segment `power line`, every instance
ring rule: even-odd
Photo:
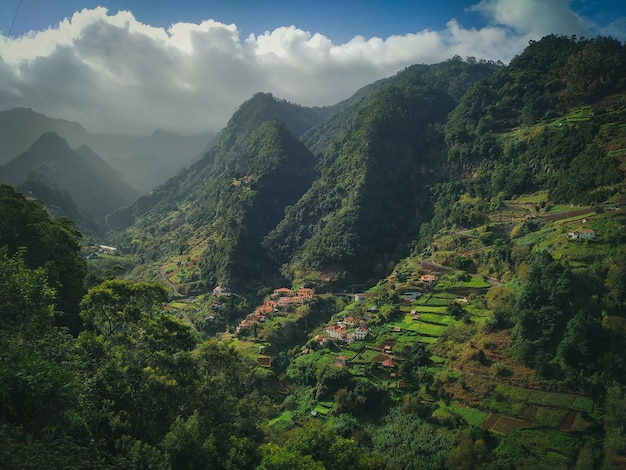
[[[18,14],[21,4],[22,0],[19,0],[15,13],[13,16],[13,17],[7,36],[7,41],[10,36],[14,26],[16,18]]]

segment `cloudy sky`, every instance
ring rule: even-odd
[[[626,2],[613,0],[417,0],[393,1],[319,0],[306,2],[269,0],[179,0],[173,3],[144,0],[0,0],[0,110],[26,106],[49,116],[80,122],[91,132],[115,132],[147,134],[158,128],[186,134],[221,129],[239,105],[257,91],[271,92],[278,97],[307,106],[330,105],[348,97],[361,86],[394,74],[412,63],[439,63],[457,54],[463,57],[508,62],[531,41],[552,33],[592,38],[600,34],[626,41]]]

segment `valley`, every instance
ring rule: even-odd
[[[626,460],[626,377],[622,368],[626,360],[626,47],[611,38],[580,39],[551,35],[532,43],[508,65],[456,58],[435,65],[415,65],[362,89],[338,105],[310,109],[261,92],[244,101],[203,154],[147,194],[128,196],[95,215],[98,229],[81,234],[75,222],[50,209],[51,204],[19,190],[26,177],[55,203],[83,214],[86,200],[64,184],[65,158],[84,166],[86,158],[125,190],[99,189],[109,197],[129,189],[94,152],[73,150],[60,135],[47,133],[25,152],[0,168],[16,189],[0,185],[0,312],[4,319],[0,331],[0,461],[16,469],[34,447],[33,462],[47,460],[59,468],[77,468],[96,461],[94,468],[205,468],[319,468],[396,469],[621,468]],[[114,198],[95,197],[95,208]]]

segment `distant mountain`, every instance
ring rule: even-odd
[[[113,134],[90,134],[80,124],[60,119],[51,118],[30,109],[18,108],[0,112],[0,164],[6,163],[28,149],[36,139],[44,133],[54,132],[65,139],[73,149],[86,144],[122,174],[129,183],[143,192],[147,192],[162,183],[199,157],[216,134],[209,132],[187,136],[157,130],[149,136],[136,136]]]
[[[32,180],[34,174],[44,175],[39,180],[43,179],[58,188],[67,192],[85,214],[92,217],[103,227],[105,216],[111,212],[134,201],[139,194],[107,163],[85,145],[74,151],[66,140],[53,133],[45,133],[35,141],[27,151],[0,167],[0,182],[19,187],[28,177]]]
[[[88,144],[94,151],[100,155],[122,174],[129,183],[143,192],[148,192],[174,175],[200,157],[204,150],[215,137],[215,133],[209,132],[186,136],[160,130],[156,130],[149,136],[128,136],[113,134],[94,134],[89,137]]]
[[[54,132],[68,141],[71,147],[76,147],[87,142],[89,138],[88,132],[79,124],[61,119],[54,119],[26,108],[17,108],[0,112],[0,166],[25,152],[43,133]]]

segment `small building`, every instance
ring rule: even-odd
[[[406,292],[402,294],[403,296],[403,300],[406,301],[414,301],[422,295],[420,292],[416,292],[410,291],[411,292]]]
[[[290,306],[293,302],[292,298],[291,297],[287,297],[285,296],[286,297],[281,297],[279,298],[277,303],[278,307],[285,307]]]
[[[310,288],[307,288],[303,287],[298,290],[297,295],[302,298],[306,300],[312,300],[314,295],[314,290]]]
[[[343,339],[345,338],[347,334],[347,330],[346,329],[342,327],[337,325],[333,325],[326,328],[326,333],[329,338],[334,339]]]
[[[381,362],[381,365],[384,367],[394,368],[396,365],[391,358],[388,358]]]
[[[349,365],[349,361],[347,357],[345,356],[338,356],[335,361],[335,366],[339,367],[341,368],[346,367]]]
[[[429,284],[432,283],[436,282],[438,278],[436,275],[430,274],[425,274],[420,277],[421,282]]]
[[[595,239],[597,236],[595,231],[591,229],[585,229],[583,230],[571,232],[568,233],[569,238],[573,239],[577,239],[588,240]]]
[[[282,288],[275,289],[273,292],[272,297],[282,297],[287,296],[291,297],[293,295],[293,291],[292,290],[287,288],[281,287]]]
[[[113,255],[117,254],[117,248],[115,247],[104,245],[99,245],[99,251],[110,255]]]
[[[231,296],[231,292],[228,288],[217,285],[212,292],[214,296]]]
[[[370,330],[366,327],[360,326],[361,327],[356,327],[354,331],[354,339],[357,340],[364,340],[367,335],[368,335],[369,331]]]

